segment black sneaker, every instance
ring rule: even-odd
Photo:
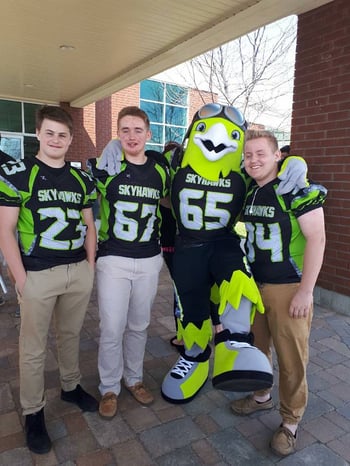
[[[45,426],[44,412],[42,407],[41,411],[25,416],[25,426],[26,442],[29,450],[37,454],[46,454],[51,450],[52,444]]]
[[[82,411],[94,412],[98,410],[99,404],[97,400],[92,396],[82,389],[79,383],[74,390],[68,391],[61,390],[61,399],[67,402],[73,403],[77,405]]]

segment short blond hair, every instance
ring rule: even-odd
[[[259,138],[263,138],[267,139],[270,144],[270,146],[274,152],[279,150],[278,147],[278,143],[277,139],[273,133],[269,131],[265,130],[261,130],[249,129],[245,132],[245,143],[251,140],[257,139]]]

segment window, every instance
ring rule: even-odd
[[[35,124],[35,118],[36,110],[41,106],[39,106],[35,104],[25,103],[23,104],[24,124],[24,131],[27,133],[34,133],[34,135],[36,131]]]
[[[35,111],[42,105],[37,104],[6,100],[0,100],[0,133],[1,137],[0,144],[0,149],[14,158],[19,159],[25,156],[33,156],[37,153],[39,145],[35,133]]]
[[[140,108],[146,112],[150,120],[151,125],[152,137],[151,141],[146,145],[146,149],[150,149],[162,151],[165,143],[170,141],[182,142],[187,129],[188,101],[188,89],[172,84],[165,83],[153,80],[145,80],[140,83]]]
[[[22,130],[22,123],[21,104],[20,102],[10,101],[0,101],[0,130],[6,131],[21,132]]]
[[[4,152],[12,157],[17,160],[21,159],[22,151],[22,144],[23,138],[19,136],[13,136],[2,133],[0,143],[0,149]]]
[[[273,133],[278,141],[279,147],[281,147],[285,145],[290,144],[291,137],[291,133],[286,131],[276,129],[276,128],[269,127],[265,128],[267,129]]]

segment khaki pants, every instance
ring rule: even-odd
[[[98,365],[100,380],[99,390],[102,395],[108,392],[120,393],[122,377],[127,386],[132,386],[143,380],[143,364],[147,335],[147,330],[150,322],[152,305],[157,292],[158,278],[163,262],[163,257],[159,254],[153,257],[136,259],[118,256],[107,256],[101,257],[97,260],[96,269],[98,300],[100,320],[100,337],[98,357]]]
[[[292,424],[299,424],[306,408],[308,397],[308,387],[306,377],[306,370],[309,357],[309,346],[308,342],[310,333],[313,310],[311,308],[307,318],[292,319],[288,313],[290,302],[300,284],[261,284],[259,287],[265,307],[265,314],[257,313],[252,328],[255,338],[255,345],[269,357],[272,363],[271,344],[275,346],[279,368],[279,385],[280,413],[284,422]],[[257,395],[267,394],[268,390],[256,392]]]
[[[62,389],[67,391],[73,390],[80,381],[79,360],[79,351],[80,333],[83,323],[93,284],[94,273],[86,260],[78,263],[63,265],[40,271],[28,271],[23,294],[18,297],[20,305],[21,319],[20,337],[19,341],[20,399],[24,416],[38,411],[45,405],[44,386],[44,371],[47,340],[52,314],[54,314],[58,354],[58,362]]]

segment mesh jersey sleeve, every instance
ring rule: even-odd
[[[21,187],[26,176],[27,167],[20,161],[13,161],[1,165],[0,170],[0,205],[5,206],[12,206],[17,207],[21,205],[22,201],[22,192],[25,190]],[[26,182],[26,190],[29,191],[29,187]]]
[[[296,217],[298,217],[308,212],[323,206],[327,196],[327,189],[323,186],[319,184],[310,184],[309,186],[304,188],[300,190],[295,194],[291,194],[290,203],[290,207]]]

